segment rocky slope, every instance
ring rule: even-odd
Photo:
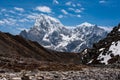
[[[107,64],[105,65],[110,64],[115,64],[120,63],[120,23],[118,26],[114,27],[112,31],[107,35],[107,37],[99,41],[98,43],[94,44],[92,49],[86,49],[82,52],[83,56],[83,62],[89,64]]]
[[[27,67],[28,70],[30,68],[41,67],[39,66],[43,64],[43,68],[45,63],[45,65],[50,64],[51,66],[54,62],[54,65],[59,63],[60,64],[62,65],[63,64],[76,63],[77,64],[81,63],[80,60],[81,62],[80,57],[81,56],[75,53],[63,53],[62,55],[62,53],[50,50],[48,50],[44,48],[36,42],[35,42],[28,40],[25,39],[19,36],[18,35],[14,36],[8,33],[6,33],[0,32],[0,68],[14,68],[14,70],[16,66],[16,69],[22,69],[20,68],[25,69]]]
[[[42,14],[38,16],[34,25],[28,32],[26,31],[25,30],[20,33],[20,35],[27,39],[31,40],[36,41],[43,46],[49,49],[65,52],[79,52],[88,47],[91,48],[93,44],[93,43],[97,42],[101,39],[105,37],[107,34],[107,32],[103,29],[99,27],[96,25],[91,24],[86,22],[76,26],[75,28],[69,28],[63,25],[59,20],[49,16]]]

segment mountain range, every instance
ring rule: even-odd
[[[79,52],[85,49],[86,48],[91,48],[93,44],[94,43],[98,42],[101,39],[105,38],[108,32],[107,30],[103,28],[93,24],[91,24],[87,22],[85,22],[81,24],[71,28],[63,25],[58,19],[51,17],[47,15],[42,14],[38,16],[34,25],[30,30],[26,31],[27,30],[21,31],[20,35],[25,38],[29,40],[36,41],[41,45],[44,46],[44,47],[49,49],[58,51],[63,52]]]
[[[120,64],[120,27],[120,23],[117,27],[116,25],[111,32],[107,34],[107,36],[99,41],[95,43],[94,43],[92,48],[87,48],[82,51],[83,52],[76,53],[60,52],[49,49],[47,49],[43,47],[38,43],[34,41],[29,40],[24,38],[19,35],[12,35],[8,33],[6,33],[0,32],[0,64],[1,68],[5,68],[17,70],[30,69],[28,70],[35,69],[46,70],[51,70],[51,66],[52,68],[52,70],[58,69],[56,70],[62,69],[67,70],[65,69],[72,70],[77,70],[81,69],[81,64],[102,64],[108,65],[109,64],[116,65]],[[39,29],[40,26],[38,26],[38,29]],[[37,26],[35,26],[35,30],[36,28]],[[88,27],[90,26],[86,26],[84,27]],[[34,27],[31,29],[32,30]],[[88,24],[87,22],[86,24]],[[90,23],[89,25],[91,25]],[[25,30],[24,32],[26,32]],[[26,36],[28,36],[27,34]]]

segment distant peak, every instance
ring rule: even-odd
[[[61,24],[61,22],[57,19],[50,16],[44,14],[40,14],[36,19],[35,26],[38,26],[42,23],[46,23],[51,24],[55,23],[56,24]]]
[[[42,19],[51,20],[55,22],[61,22],[59,20],[50,16],[44,14],[40,14],[37,19]]]
[[[95,26],[95,24],[87,23],[89,22],[85,22],[77,26],[87,26],[87,27],[91,26]]]

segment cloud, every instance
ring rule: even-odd
[[[63,18],[64,16],[63,15],[59,15],[58,18]]]
[[[82,10],[78,9],[76,9],[75,12],[78,13],[82,12]]]
[[[72,11],[76,10],[73,8],[68,8],[68,10]]]
[[[69,13],[65,10],[63,9],[60,11],[64,14],[68,14]]]
[[[24,12],[24,9],[22,8],[15,7],[13,8],[17,11]]]
[[[79,3],[77,3],[77,6],[81,6],[81,4]]]
[[[1,9],[1,12],[6,12],[8,10],[4,9]]]
[[[51,13],[52,11],[50,10],[52,9],[46,6],[39,6],[35,8],[36,10],[46,13]]]
[[[78,15],[76,16],[80,18],[81,16],[82,15]]]
[[[72,5],[72,2],[70,1],[68,2],[66,2],[65,5],[70,6]]]
[[[74,4],[71,5],[74,7],[76,7],[76,5]]]
[[[71,1],[67,2],[64,4],[67,6],[78,7],[83,6],[79,3],[75,3]]]
[[[101,0],[98,2],[102,4],[105,3],[107,2],[104,0]]]
[[[16,24],[16,20],[11,18],[6,18],[8,19],[4,19],[0,20],[0,25],[15,25]]]
[[[81,10],[85,10],[85,8],[81,8]]]
[[[20,22],[28,22],[29,20],[25,18],[18,20]]]
[[[17,13],[16,12],[12,10],[7,11],[13,14]]]
[[[80,9],[69,8],[67,9],[76,13],[80,13],[84,10],[82,8]]]
[[[36,19],[39,15],[38,13],[30,13],[32,14],[28,14],[27,17],[28,19],[32,20]]]
[[[1,20],[0,21],[0,25],[3,25],[5,22]]]
[[[57,0],[53,0],[54,5],[55,4],[59,4],[59,3]]]

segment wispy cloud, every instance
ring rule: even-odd
[[[102,4],[105,3],[107,2],[104,0],[101,0],[98,2]]]
[[[31,13],[29,14],[28,14],[26,18],[33,20],[37,18],[39,15],[38,13]]]
[[[65,10],[63,9],[62,8],[61,12],[66,15],[67,14],[69,13]]]
[[[73,8],[68,8],[68,10],[72,11],[76,10]]]
[[[13,8],[17,11],[24,12],[24,9],[23,8],[15,7]]]
[[[71,6],[72,2],[70,1],[68,2],[66,2],[65,5],[70,6]]]
[[[0,20],[0,25],[3,25],[5,22],[2,20]]]
[[[57,0],[53,0],[54,5],[55,4],[59,4],[59,3]]]
[[[72,4],[72,7],[76,7],[76,4]]]
[[[50,7],[46,6],[39,6],[34,9],[45,13],[51,13],[52,11]]]
[[[83,6],[79,3],[77,3],[77,6]]]
[[[80,13],[85,9],[83,8],[77,9],[71,8],[69,8],[67,9],[76,13]]]
[[[81,7],[82,6],[81,3],[77,3],[70,1],[69,1],[65,3],[66,6],[77,7]]]
[[[76,9],[75,12],[78,13],[82,12],[82,10],[78,9]]]
[[[86,9],[82,7],[81,10],[85,10]]]
[[[82,15],[78,15],[76,16],[80,18],[81,16]]]
[[[17,13],[16,12],[12,10],[7,11],[13,14]]]
[[[58,18],[63,18],[64,16],[63,15],[59,15]]]
[[[8,11],[5,9],[1,9],[1,13],[2,12]]]
[[[16,20],[11,18],[6,18],[8,19],[4,19],[0,20],[0,25],[15,25],[16,24]]]
[[[28,22],[29,20],[25,18],[18,20],[20,22]]]

